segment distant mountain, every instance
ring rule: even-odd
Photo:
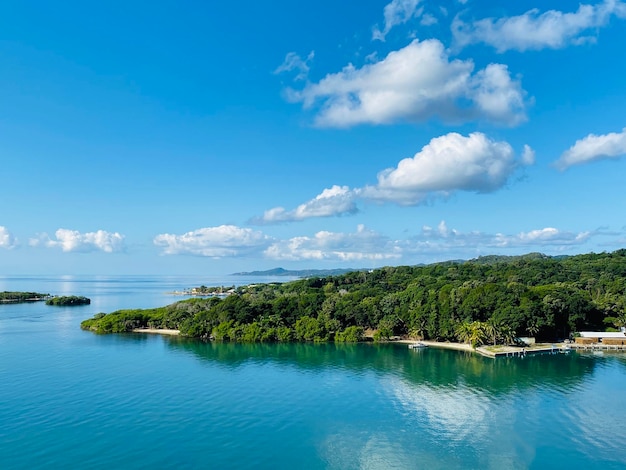
[[[283,276],[307,278],[308,277],[331,276],[344,274],[350,272],[359,271],[363,271],[366,269],[353,269],[349,268],[345,269],[316,269],[294,270],[287,270],[281,267],[263,271],[241,272],[230,274],[236,276]]]

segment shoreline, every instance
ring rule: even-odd
[[[571,345],[566,345],[561,343],[547,344],[540,344],[523,348],[512,346],[497,346],[495,351],[493,346],[484,345],[474,348],[469,344],[465,343],[444,342],[440,342],[428,340],[420,340],[398,339],[390,341],[388,343],[410,344],[419,342],[431,348],[452,350],[456,351],[473,353],[490,358],[503,357],[524,356],[529,354],[544,353],[564,353],[576,348],[571,348]],[[172,329],[146,328],[137,328],[132,330],[132,333],[147,334],[156,334],[168,336],[180,336],[180,330]]]
[[[137,328],[132,330],[133,333],[152,334],[159,334],[163,335],[176,336],[180,335],[180,330],[170,329],[145,328]]]
[[[572,349],[571,345],[567,345],[563,343],[542,343],[526,347],[510,346],[499,345],[495,346],[484,345],[474,348],[469,344],[463,343],[441,342],[425,340],[421,341],[415,340],[402,340],[392,341],[403,344],[410,344],[418,342],[422,343],[429,347],[452,350],[470,352],[478,354],[484,357],[494,358],[499,357],[506,357],[523,356],[540,353],[563,353],[568,352]]]
[[[411,344],[419,342],[429,347],[432,347],[442,349],[471,352],[476,352],[476,350],[471,347],[471,345],[464,343],[441,342],[426,340],[417,340],[399,339],[401,340],[392,341],[390,342],[396,343],[407,344]]]
[[[36,302],[45,301],[53,297],[50,296],[48,297],[39,297],[23,299],[0,299],[0,303],[5,303],[9,304],[18,303],[32,303]]]

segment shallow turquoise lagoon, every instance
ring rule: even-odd
[[[93,304],[79,307],[52,307],[41,304],[0,305],[0,468],[233,468],[428,469],[585,468],[620,469],[626,467],[626,355],[550,355],[492,360],[462,353],[429,349],[412,351],[401,345],[320,345],[298,344],[256,345],[214,344],[167,337],[140,335],[99,336],[79,330],[79,322],[100,311],[163,305],[179,299],[165,293],[211,282],[210,278],[136,277],[44,277],[0,278],[0,290],[24,290],[88,296]],[[213,284],[249,283],[259,279],[214,279]]]

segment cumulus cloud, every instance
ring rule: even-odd
[[[11,249],[17,246],[17,241],[10,231],[4,226],[0,226],[0,248]]]
[[[521,90],[520,83],[510,78],[507,66],[500,64],[489,64],[486,68],[477,72],[470,82],[470,91],[469,96],[475,104],[477,113],[497,122],[515,124],[521,122],[524,118],[524,94]]]
[[[162,253],[168,255],[186,254],[216,258],[240,256],[260,251],[270,243],[271,239],[263,233],[246,228],[242,228],[232,225],[223,225],[215,227],[202,228],[179,235],[171,234],[159,234],[154,238],[153,243],[162,249]]]
[[[579,140],[571,147],[563,153],[555,165],[558,169],[563,170],[571,166],[582,164],[603,159],[616,158],[626,155],[626,127],[619,133],[611,133],[603,135],[590,134],[584,138]]]
[[[506,125],[515,125],[525,120],[525,93],[519,81],[511,78],[507,66],[500,64],[492,64],[474,74],[474,63],[470,60],[450,59],[442,43],[435,39],[420,42],[416,39],[402,49],[390,53],[382,60],[357,68],[350,64],[337,73],[329,74],[317,83],[309,83],[300,91],[288,89],[286,95],[291,102],[302,102],[305,110],[317,106],[316,125],[324,127],[348,127],[361,124],[387,124],[402,121],[419,122],[435,117],[452,122],[464,122],[483,119]]]
[[[355,233],[341,233],[321,231],[312,236],[301,236],[283,240],[275,239],[264,234],[262,232],[230,225],[198,229],[181,235],[161,234],[154,237],[154,244],[162,249],[162,254],[173,255],[189,255],[221,258],[256,255],[275,260],[327,260],[342,261],[381,260],[399,258],[400,254],[395,242],[378,233],[359,225]]]
[[[546,228],[533,230],[528,232],[521,232],[517,235],[509,236],[501,234],[497,234],[494,238],[494,246],[510,247],[515,246],[540,246],[555,245],[562,246],[579,245],[587,241],[593,232],[581,232],[577,233],[562,231],[552,227]]]
[[[434,138],[413,157],[400,161],[397,167],[384,170],[378,176],[378,183],[374,186],[368,186],[357,191],[361,197],[374,200],[395,202],[399,204],[412,205],[420,203],[428,197],[437,194],[446,195],[459,190],[481,193],[492,192],[504,186],[512,174],[521,166],[532,163],[534,156],[532,149],[526,145],[521,159],[516,158],[513,148],[507,142],[490,140],[485,134],[475,132],[466,137],[457,133],[450,133],[440,137]]]
[[[288,52],[282,64],[274,70],[274,74],[279,74],[285,72],[297,71],[297,74],[294,79],[297,80],[305,80],[308,76],[310,68],[310,63],[314,57],[314,51],[311,51],[306,59],[302,59],[299,55],[294,52]]]
[[[359,225],[355,233],[341,233],[325,231],[320,231],[312,237],[301,236],[275,242],[265,250],[264,254],[268,258],[279,260],[325,260],[348,261],[373,260],[384,260],[398,258],[402,255],[395,243],[386,237],[374,231],[366,229],[363,225]]]
[[[597,236],[612,236],[616,234],[598,230],[576,233],[548,227],[515,234],[487,233],[478,231],[464,232],[449,227],[443,220],[436,227],[423,226],[417,234],[403,239],[394,239],[361,225],[353,232],[342,232],[320,231],[311,236],[304,235],[285,239],[273,238],[259,231],[228,225],[198,229],[181,235],[161,234],[154,237],[154,244],[162,249],[164,255],[188,255],[217,258],[228,258],[243,256],[256,256],[278,261],[378,262],[382,264],[391,260],[407,263],[416,262],[416,255],[421,262],[426,257],[432,261],[448,259],[454,256],[468,258],[483,254],[519,249],[531,250],[548,247],[559,252],[585,243],[591,238]]]
[[[42,244],[47,247],[57,247],[61,248],[63,252],[89,252],[100,251],[108,253],[119,252],[124,251],[125,247],[124,242],[124,236],[116,232],[113,233],[102,230],[91,232],[81,233],[78,231],[60,228],[55,233],[55,239],[52,239],[45,233],[36,238],[29,240],[30,246],[37,246]]]
[[[452,30],[456,45],[460,47],[475,43],[484,43],[493,47],[500,53],[510,50],[527,51],[525,50],[557,49],[572,45],[595,41],[595,37],[590,30],[605,26],[613,15],[622,18],[626,18],[626,4],[616,0],[606,0],[595,5],[580,5],[577,11],[573,13],[564,13],[560,11],[550,10],[542,13],[537,9],[532,9],[521,15],[517,16],[501,18],[487,18],[468,23],[462,21],[458,15],[452,23]]]
[[[419,17],[424,9],[419,6],[421,0],[393,0],[384,7],[384,27],[381,31],[377,26],[373,30],[372,39],[384,41],[386,36],[391,30],[395,26],[406,23],[411,19],[415,17]]]
[[[344,233],[321,231],[311,237],[301,236],[283,240],[275,240],[264,252],[264,256],[269,259],[292,261],[314,260],[319,261],[375,261],[402,260],[409,263],[418,255],[446,259],[454,255],[469,258],[485,252],[492,253],[516,248],[529,250],[550,248],[557,251],[562,251],[586,243],[592,236],[603,235],[599,231],[574,233],[550,227],[512,234],[497,233],[493,234],[478,231],[464,232],[449,228],[444,220],[437,227],[424,226],[417,235],[403,240],[394,240],[362,225],[358,226],[356,232]]]
[[[303,204],[299,205],[296,209],[288,211],[281,207],[277,207],[266,211],[262,217],[251,220],[251,223],[260,224],[298,221],[314,217],[326,217],[349,214],[353,214],[357,212],[354,193],[346,186],[341,186],[335,185],[330,188],[325,189],[317,196],[313,199]]]
[[[433,139],[412,157],[401,160],[395,168],[389,168],[379,173],[377,184],[354,189],[336,185],[293,210],[287,210],[282,207],[273,208],[265,212],[263,216],[252,220],[251,223],[264,224],[298,221],[315,217],[326,217],[350,214],[358,211],[356,202],[360,200],[382,202],[389,202],[401,205],[415,205],[438,196],[447,196],[457,191],[466,191],[480,193],[493,192],[503,187],[514,173],[520,168],[534,163],[534,151],[526,144],[521,157],[517,157],[511,145],[504,141],[496,141],[489,138],[484,133],[475,132],[466,137],[457,133],[450,133]]]
[[[559,251],[586,243],[591,237],[605,234],[599,231],[569,232],[550,227],[512,234],[496,233],[487,233],[478,231],[464,232],[449,228],[445,221],[441,221],[437,227],[424,226],[418,235],[408,240],[399,243],[398,247],[406,257],[410,254],[457,253],[465,257],[479,254],[488,249],[490,254],[501,249],[513,249],[517,248],[532,249],[543,249],[550,247],[555,250]]]
[[[584,243],[595,233],[587,231],[578,233],[563,231],[550,227],[523,232],[511,235],[507,235],[502,233],[490,234],[475,231],[464,233],[457,230],[448,228],[446,221],[441,221],[437,227],[423,226],[421,233],[417,238],[421,240],[440,241],[446,241],[450,245],[455,244],[461,246],[467,246],[477,244],[488,247],[544,246],[545,245],[571,245]]]

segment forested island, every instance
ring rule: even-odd
[[[55,296],[46,300],[46,305],[59,306],[69,306],[88,305],[92,302],[90,299],[82,296]]]
[[[50,294],[46,293],[28,292],[20,292],[4,291],[0,293],[0,303],[14,303],[31,302],[44,301],[50,298]]]
[[[80,324],[83,329],[101,333],[129,332],[138,328],[177,329],[184,336],[223,341],[256,342],[288,341],[349,342],[362,340],[366,332],[373,333],[374,340],[385,340],[398,335],[443,341],[459,341],[480,344],[510,343],[518,336],[530,336],[549,341],[567,338],[579,331],[615,329],[626,325],[626,248],[611,253],[591,254],[555,258],[536,253],[517,257],[489,256],[466,262],[446,262],[423,266],[401,266],[354,272],[336,276],[314,277],[286,283],[262,284],[238,287],[233,295],[223,298],[196,298],[153,309],[122,310],[107,314],[100,313]]]

